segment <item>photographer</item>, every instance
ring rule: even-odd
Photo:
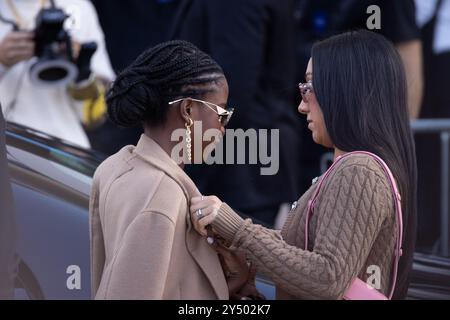
[[[114,74],[105,48],[104,37],[94,8],[90,2],[85,0],[59,0],[55,1],[41,0],[20,1],[16,0],[0,0],[0,12],[1,16],[0,27],[0,96],[5,120],[18,123],[47,133],[85,148],[91,147],[85,131],[102,120],[104,114],[103,89],[106,83],[113,80]],[[35,81],[32,72],[38,62],[45,61],[38,53],[47,54],[49,49],[53,50],[57,43],[63,61],[65,57],[70,68],[59,71],[73,76],[70,82],[44,85]],[[70,40],[41,44],[42,40],[52,36],[45,34],[55,26],[40,16],[41,10],[51,8],[56,10],[61,9],[68,17],[57,36],[58,37],[67,30]],[[82,54],[83,44],[93,41],[97,46],[91,60]],[[88,61],[87,68],[80,69],[79,60]]]

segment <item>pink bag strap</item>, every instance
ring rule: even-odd
[[[364,151],[353,151],[337,158],[327,171],[325,173],[319,183],[312,197],[308,202],[305,226],[305,250],[308,250],[309,221],[312,215],[315,204],[325,181],[339,161],[346,157],[356,154],[362,154],[370,156],[380,164],[389,180],[392,192],[395,197],[395,205],[397,225],[397,233],[394,262],[392,274],[392,283],[388,298],[391,299],[393,295],[397,278],[399,260],[402,255],[403,222],[402,218],[401,197],[397,187],[397,185],[393,175],[386,163],[378,156],[372,153]]]

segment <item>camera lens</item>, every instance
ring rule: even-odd
[[[50,68],[42,70],[43,71],[39,73],[39,78],[43,80],[44,81],[57,81],[67,77],[68,73],[66,69],[59,67],[52,67],[54,68]]]

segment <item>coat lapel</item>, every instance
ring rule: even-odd
[[[197,233],[192,225],[189,212],[186,216],[187,231],[186,232],[186,242],[188,251],[200,267],[207,277],[216,294],[219,299],[229,299],[228,289],[221,265],[216,252],[207,244],[206,240]],[[144,160],[163,171],[180,185],[186,197],[188,209],[190,206],[190,201],[191,197],[201,195],[194,183],[180,167],[176,163],[155,141],[143,134],[140,139],[134,151],[138,155]]]

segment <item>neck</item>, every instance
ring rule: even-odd
[[[338,158],[336,157],[342,156],[348,152],[346,152],[342,151],[335,147],[334,150],[334,157],[333,161],[334,161]]]
[[[175,141],[171,141],[169,132],[173,132],[169,128],[162,126],[164,127],[158,128],[153,128],[145,127],[144,130],[144,134],[148,137],[152,139],[170,156],[171,156],[172,151],[174,148],[179,142]],[[184,164],[182,161],[179,165],[182,169],[184,168]]]

